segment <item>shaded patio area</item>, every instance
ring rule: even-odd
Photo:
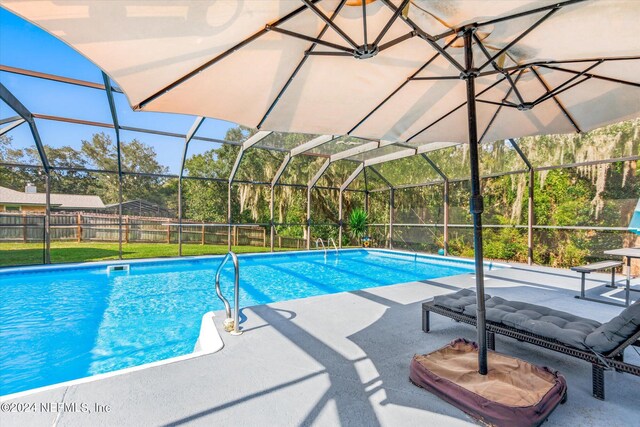
[[[474,285],[474,275],[468,274],[435,280],[382,287],[252,307],[243,310],[245,334],[237,338],[221,332],[225,345],[220,353],[134,372],[102,380],[51,390],[20,398],[19,402],[59,402],[110,405],[109,413],[58,413],[2,414],[3,425],[124,425],[138,419],[149,425],[424,425],[463,425],[474,422],[457,409],[409,383],[408,366],[413,354],[431,351],[458,337],[474,339],[476,329],[436,315],[432,316],[432,332],[425,334],[420,329],[420,303],[430,297]],[[546,425],[626,425],[640,415],[635,391],[640,387],[639,377],[607,371],[607,400],[603,402],[591,397],[591,368],[588,363],[503,337],[497,337],[497,350],[558,370],[567,377],[570,398],[554,412]],[[488,272],[486,278],[487,294],[535,303],[605,322],[620,312],[622,308],[575,299],[579,285],[578,274],[567,270],[512,264],[511,268]],[[611,277],[607,274],[593,274],[587,284],[589,296],[620,297],[604,286]],[[629,348],[625,356],[629,362],[640,364],[640,356]],[[634,287],[640,290],[640,281],[635,278]]]

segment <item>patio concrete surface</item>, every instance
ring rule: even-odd
[[[1,413],[2,427],[41,425],[76,426],[107,425],[111,426],[208,425],[248,426],[350,426],[452,426],[474,424],[463,412],[408,382],[408,367],[413,354],[435,350],[457,337],[475,339],[475,328],[432,314],[432,331],[425,335],[421,329],[421,303],[428,298],[474,285],[473,274],[464,274],[440,279],[374,288],[252,307],[242,310],[244,335],[236,337],[220,331],[226,346],[218,353],[129,373],[101,380],[43,391],[10,402],[58,402],[109,405],[110,412]],[[631,426],[640,419],[640,377],[606,371],[606,401],[597,400],[591,396],[591,366],[583,361],[507,338],[497,336],[497,350],[558,370],[568,379],[569,399],[550,416],[546,426]],[[486,272],[486,286],[488,294],[540,304],[604,322],[619,313],[623,308],[574,299],[579,287],[579,274],[566,270],[512,264],[512,268]],[[602,286],[611,278],[609,274],[588,275],[589,296],[612,293]],[[628,361],[640,365],[640,356],[630,349],[625,353]],[[633,286],[640,288],[637,278]]]

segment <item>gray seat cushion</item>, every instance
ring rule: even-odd
[[[622,313],[606,323],[597,328],[586,337],[585,344],[597,352],[606,354],[615,348],[636,333],[640,327],[640,300],[625,309]]]
[[[513,301],[509,301],[499,297],[492,297],[486,303],[486,319],[491,322],[501,324],[557,341],[581,349],[586,349],[585,338],[602,325],[598,322],[590,319],[580,317],[564,312],[528,303]],[[472,316],[476,316],[476,304],[465,307],[463,313]]]
[[[476,303],[476,294],[474,291],[467,289],[463,289],[454,293],[434,297],[434,304],[452,310],[462,314],[464,309],[468,305]],[[485,300],[489,300],[490,296],[485,294]]]

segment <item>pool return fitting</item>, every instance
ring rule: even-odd
[[[242,333],[239,328],[239,264],[237,255],[233,252],[229,251],[224,258],[217,270],[215,278],[215,288],[218,298],[223,302],[225,307],[226,317],[223,323],[224,330],[228,332],[232,335],[241,335]],[[229,258],[231,258],[234,266],[234,314],[232,318],[230,303],[228,301],[223,295],[220,288],[220,278],[222,270]]]

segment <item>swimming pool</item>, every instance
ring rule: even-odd
[[[9,394],[192,353],[198,336],[203,313],[224,308],[214,293],[214,276],[222,256],[125,262],[131,266],[128,272],[107,272],[107,266],[118,262],[0,270],[0,395]],[[322,251],[243,255],[239,256],[240,265],[241,307],[466,273],[474,271],[472,261],[383,250],[342,250],[339,255],[329,250],[326,257]],[[229,262],[223,272],[221,283],[223,293],[232,302],[233,267]]]

